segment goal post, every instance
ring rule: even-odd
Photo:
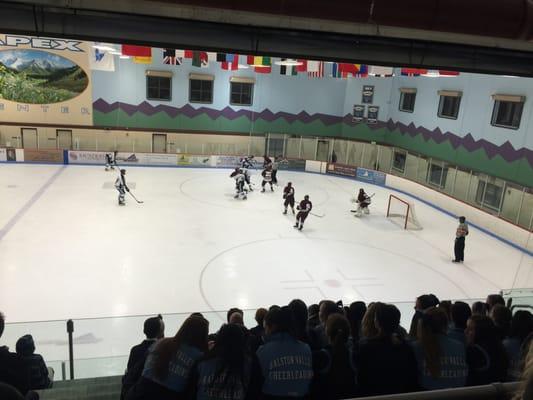
[[[390,193],[388,202],[387,213],[387,217],[389,218],[394,222],[399,224],[405,229],[415,230],[419,230],[423,229],[416,215],[414,203],[398,197]]]

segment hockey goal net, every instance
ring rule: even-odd
[[[387,217],[391,219],[392,221],[401,225],[405,229],[415,230],[419,230],[423,229],[416,215],[414,203],[408,201],[391,194],[389,197],[387,212]]]

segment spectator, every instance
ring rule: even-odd
[[[10,385],[0,382],[0,399],[5,400],[24,400],[25,398],[16,388]]]
[[[307,326],[308,318],[308,312],[306,304],[302,300],[296,299],[290,302],[288,306],[291,311],[293,324],[292,329],[293,336],[298,340],[308,344],[310,344],[310,338],[308,332]]]
[[[378,330],[375,323],[375,316],[376,306],[382,303],[370,303],[364,316],[361,323],[361,335],[360,340],[367,340],[378,336]]]
[[[365,303],[361,301],[357,301],[350,304],[347,313],[347,317],[350,324],[350,329],[351,339],[352,343],[357,344],[361,335],[361,331],[362,321],[366,312],[367,308]]]
[[[326,322],[329,316],[336,313],[340,313],[340,310],[338,306],[335,302],[328,300],[323,300],[319,305],[319,316],[320,324],[309,332],[310,340],[310,345],[313,350],[318,350],[326,346],[328,342],[327,337],[325,332],[325,328]]]
[[[255,319],[256,323],[257,321],[257,326],[253,328],[250,329],[250,333],[255,336],[259,338],[262,338],[264,334],[264,318],[268,311],[264,308],[260,308],[256,310]]]
[[[529,311],[519,310],[513,315],[509,335],[503,342],[503,344],[509,363],[508,376],[508,380],[515,381],[520,378],[521,368],[521,357],[526,339],[533,331],[533,316]]]
[[[187,391],[190,383],[190,373],[194,363],[206,353],[208,336],[208,320],[197,316],[190,316],[185,321],[177,333],[173,338],[160,339],[150,350],[143,370],[142,377],[127,394],[126,400],[149,400],[184,399],[188,397]]]
[[[227,312],[227,323],[230,323],[230,317],[236,312],[241,314],[241,316],[244,316],[244,311],[238,308],[230,308]]]
[[[524,369],[521,379],[522,383],[516,393],[512,400],[529,400],[533,399],[533,344],[530,344],[526,351]]]
[[[411,392],[417,390],[417,364],[412,350],[409,345],[395,334],[399,326],[401,314],[395,306],[381,303],[375,303],[375,323],[378,334],[360,345],[358,356],[358,380],[360,396],[373,396],[397,393]]]
[[[469,369],[467,380],[467,385],[472,386],[489,384],[495,382],[501,382],[505,381],[507,374],[507,360],[504,349],[500,340],[495,326],[490,318],[486,316],[474,315],[468,321],[465,333],[467,342],[466,356]]]
[[[449,337],[460,342],[466,347],[465,331],[467,322],[470,317],[472,313],[468,304],[460,301],[456,301],[451,308],[451,313],[452,323],[449,327],[448,334]]]
[[[334,150],[333,149],[331,157],[331,161],[333,164],[337,162],[337,156]]]
[[[295,339],[290,333],[291,323],[291,311],[287,306],[270,310],[265,317],[265,325],[266,343],[257,350],[257,356],[260,366],[260,380],[262,399],[267,400],[282,399],[288,397],[295,400],[303,398],[309,394],[310,384],[313,376],[311,351],[308,345]]]
[[[435,295],[431,294],[425,294],[416,298],[415,303],[415,313],[412,318],[410,327],[409,332],[409,336],[413,339],[417,338],[418,330],[418,322],[422,315],[425,310],[431,307],[435,307],[439,305],[439,299]]]
[[[438,306],[438,307],[444,311],[449,322],[453,321],[452,320],[451,314],[452,302],[448,300],[443,300],[442,302],[441,300]]]
[[[308,307],[308,327],[309,329],[313,329],[319,325],[320,324],[319,315],[319,308],[320,308],[318,304],[313,304]]]
[[[500,340],[504,340],[508,336],[511,324],[512,316],[512,312],[506,306],[499,304],[495,304],[490,310],[489,315],[493,322],[495,326],[499,336]]]
[[[490,312],[491,308],[497,304],[499,304],[505,306],[505,302],[504,297],[499,294],[491,294],[489,295],[488,295],[485,302],[487,306],[487,312]]]
[[[353,360],[353,356],[348,341],[350,334],[350,325],[348,320],[343,315],[335,314],[329,317],[326,324],[326,332],[329,342],[327,347],[313,354],[313,364],[315,372],[315,378],[313,383],[312,398],[319,400],[333,399],[345,399],[353,397],[356,393],[356,372]]]
[[[143,332],[147,338],[143,342],[131,348],[125,374],[122,380],[121,399],[125,398],[129,390],[141,377],[144,366],[150,347],[159,339],[164,338],[164,323],[161,316],[148,318],[144,321]]]
[[[426,390],[435,390],[449,388],[462,387],[465,385],[468,372],[465,355],[465,345],[446,336],[448,325],[448,320],[445,311],[440,307],[432,307],[425,311],[421,319],[419,320],[417,341],[413,343],[413,347],[417,361],[418,369],[418,381],[420,386]]]
[[[46,389],[51,387],[52,385],[54,373],[53,369],[47,367],[43,358],[40,354],[35,354],[35,346],[33,338],[31,335],[27,334],[18,339],[16,346],[16,351],[20,358],[22,359],[29,377],[29,389],[32,390]]]
[[[244,327],[243,314],[239,312],[234,312],[230,317],[228,323],[231,324],[239,325],[243,327]]]
[[[29,383],[28,374],[22,359],[15,353],[10,352],[8,346],[0,346],[0,382],[13,386],[21,393],[24,395],[29,391]],[[0,312],[0,338],[5,330],[5,316]]]
[[[487,315],[487,304],[482,302],[477,301],[472,304],[472,315],[480,315],[484,316]]]
[[[215,345],[198,363],[194,373],[194,389],[197,395],[191,397],[200,400],[213,400],[217,399],[240,400],[257,398],[257,393],[252,391],[257,390],[257,384],[251,384],[252,374],[252,358],[247,351],[246,338],[244,331],[236,324],[224,324],[218,332]]]

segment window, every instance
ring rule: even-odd
[[[235,105],[244,105],[248,106],[252,105],[253,93],[253,88],[254,84],[249,82],[231,82],[231,87],[230,104]]]
[[[480,204],[482,207],[497,211],[500,209],[500,203],[502,198],[503,192],[503,185],[501,186],[495,183],[487,182],[483,180],[479,180],[476,195],[476,203]]]
[[[448,167],[443,165],[435,164],[432,162],[429,167],[429,173],[427,178],[429,183],[442,189],[445,185],[448,171]]]
[[[171,101],[171,84],[172,80],[170,77],[156,76],[146,76],[147,93],[146,98],[151,100]]]
[[[439,91],[440,98],[438,112],[438,117],[444,118],[457,119],[459,111],[460,104],[462,93],[454,91]]]
[[[414,111],[416,95],[416,91],[406,91],[402,90],[401,93],[400,97],[399,110],[405,112],[412,112]]]
[[[393,157],[393,163],[392,168],[398,171],[403,173],[405,169],[406,158],[406,154],[405,152],[401,152],[394,150]]]
[[[499,95],[492,96],[495,100],[492,116],[491,125],[507,128],[515,129],[519,128],[525,98],[521,96]]]
[[[190,86],[189,87],[189,101],[193,103],[213,103],[213,81],[214,77],[212,75],[194,74],[190,74],[189,79]]]

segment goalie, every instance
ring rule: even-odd
[[[360,217],[363,213],[368,215],[369,213],[369,206],[371,203],[371,196],[370,196],[361,188],[357,197],[356,204],[357,202],[357,209],[352,211],[356,212],[355,213],[355,216]]]

